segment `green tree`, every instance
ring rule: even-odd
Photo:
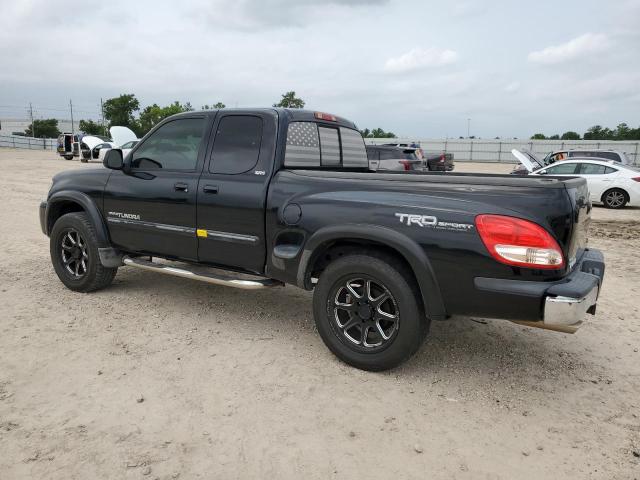
[[[537,133],[532,136],[531,135],[531,140],[543,140],[547,138],[544,134],[540,133]]]
[[[80,120],[79,125],[79,130],[89,135],[104,135],[106,134],[105,130],[102,125],[92,120]]]
[[[294,108],[302,109],[305,105],[305,101],[300,98],[296,97],[295,91],[290,91],[284,94],[283,94],[281,99],[279,103],[273,104],[273,107]]]
[[[143,136],[157,124],[164,119],[172,115],[190,110],[190,104],[181,104],[177,100],[175,102],[165,107],[161,107],[155,104],[145,107],[140,114],[138,122],[138,132],[139,136]]]
[[[55,138],[61,133],[58,128],[58,119],[37,119],[25,129],[25,135],[40,138],[44,137],[49,138]]]
[[[614,138],[617,140],[627,140],[631,139],[632,134],[632,130],[625,122],[618,124],[618,125],[614,131]]]
[[[104,117],[109,123],[109,126],[122,126],[127,127],[135,131],[139,130],[139,126],[134,116],[134,112],[139,111],[140,107],[139,101],[134,94],[123,94],[118,97],[111,98],[106,100],[103,105]]]
[[[564,133],[563,133],[560,139],[563,140],[580,140],[580,135],[576,132],[572,131],[568,131]]]
[[[376,128],[372,130],[366,129],[360,130],[360,132],[364,138],[396,138],[396,135],[394,133],[385,131],[381,128]]]
[[[557,134],[556,134],[549,136],[548,139],[551,140],[559,140],[560,138],[561,137]]]
[[[218,102],[211,106],[207,104],[204,105],[200,108],[203,110],[217,109],[221,109],[226,108],[226,105],[225,104],[221,102]]]

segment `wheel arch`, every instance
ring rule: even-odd
[[[343,251],[356,247],[376,249],[397,257],[403,261],[412,273],[420,291],[425,312],[431,320],[442,320],[446,317],[446,313],[439,286],[430,261],[424,251],[416,242],[396,231],[385,227],[366,225],[326,226],[311,236],[306,242],[298,269],[297,282],[301,288],[312,289],[311,277],[312,273],[322,271],[329,262],[325,257],[332,252]]]
[[[627,203],[630,202],[630,196],[628,192],[623,188],[619,187],[613,187],[605,190],[602,194],[600,198],[600,202],[604,203],[605,196],[610,192],[614,190],[618,190],[622,192],[624,195]]]
[[[109,247],[110,244],[107,230],[99,210],[94,201],[87,195],[81,192],[67,191],[61,191],[53,194],[47,202],[46,214],[46,222],[47,234],[51,233],[54,223],[63,215],[74,212],[83,212],[87,214],[95,229],[97,239],[99,247]]]

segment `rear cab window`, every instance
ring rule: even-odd
[[[332,126],[310,121],[293,121],[288,125],[285,155],[285,167],[318,168],[368,168],[368,159],[364,141],[360,133],[356,130],[342,126]]]

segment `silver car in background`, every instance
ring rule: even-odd
[[[366,149],[369,162],[369,169],[375,171],[403,171],[407,172],[414,171],[423,171],[423,160],[417,156],[416,148],[407,148],[395,146],[383,145],[367,145]]]

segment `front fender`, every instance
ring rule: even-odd
[[[298,268],[297,279],[298,285],[304,288],[309,288],[310,268],[325,245],[332,242],[343,240],[361,240],[377,242],[393,249],[405,259],[410,266],[418,282],[426,313],[429,318],[435,320],[442,320],[446,317],[446,313],[436,276],[429,260],[423,249],[415,241],[400,233],[387,227],[358,224],[348,224],[323,227],[313,234],[306,242]]]
[[[86,213],[89,217],[94,227],[99,248],[106,248],[111,246],[109,239],[108,232],[99,209],[93,200],[85,193],[75,191],[64,190],[53,193],[48,199],[45,215],[46,221],[46,233],[50,234],[54,224],[58,217],[59,209],[64,203],[71,202],[79,205]]]

